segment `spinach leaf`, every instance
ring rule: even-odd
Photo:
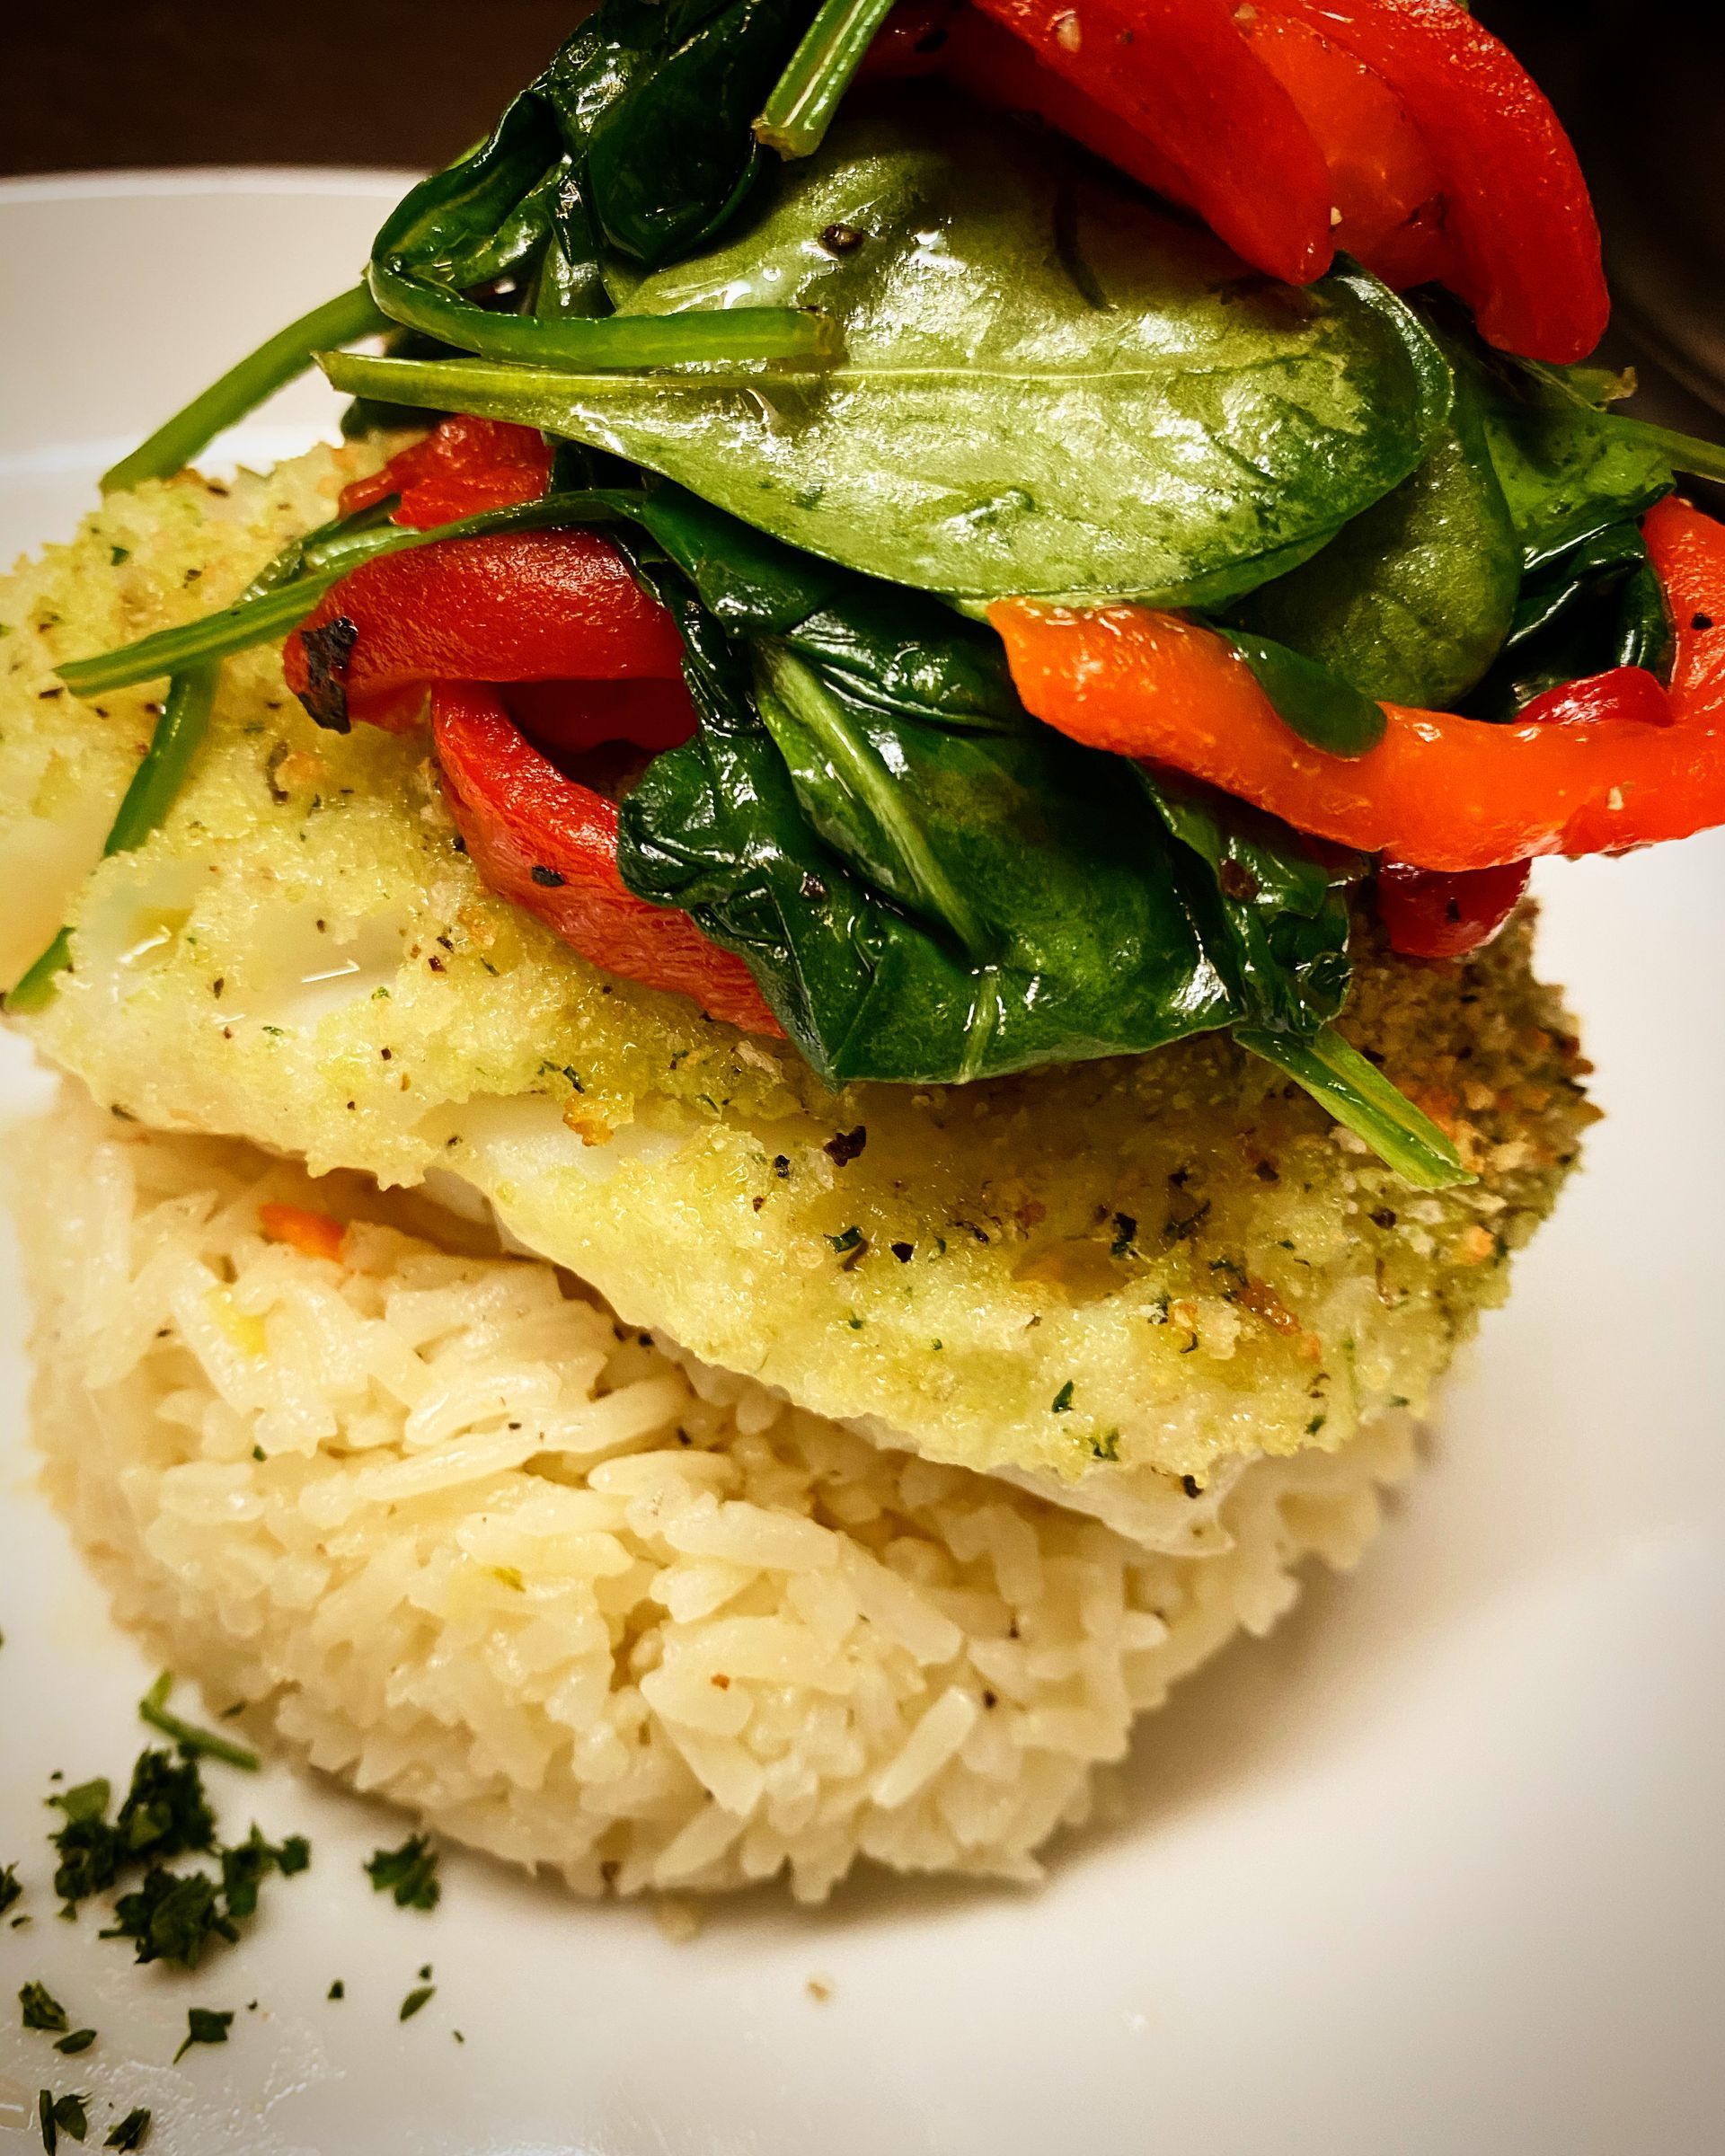
[[[1330,753],[1345,756],[1362,755],[1382,738],[1387,721],[1379,705],[1330,667],[1283,644],[1240,627],[1225,627],[1222,632],[1245,662],[1285,723],[1301,738]]]
[[[1465,705],[1469,715],[1497,720],[1509,720],[1534,697],[1561,684],[1620,666],[1641,666],[1662,676],[1668,668],[1672,649],[1672,629],[1664,593],[1638,526],[1620,523],[1585,538],[1525,581],[1503,653]]]
[[[1320,849],[1276,819],[1175,772],[1134,765],[1137,781],[1172,835],[1193,859],[1177,864],[1187,901],[1211,962],[1225,981],[1234,1011],[1261,1028],[1305,1035],[1341,1011],[1350,985],[1346,888],[1364,878],[1368,865],[1362,857],[1337,849]]]
[[[721,249],[620,290],[620,320],[684,323],[760,306],[818,309],[843,331],[845,358],[829,369],[625,377],[460,363],[422,366],[341,357],[330,368],[341,385],[532,424],[623,455],[795,546],[869,574],[949,595],[978,609],[997,596],[1140,596],[1168,605],[1221,605],[1302,561],[1416,467],[1449,405],[1449,370],[1429,335],[1401,301],[1365,273],[1347,269],[1302,291],[1244,272],[1218,246],[1055,142],[912,85],[847,111],[816,157],[776,173],[752,227]],[[821,237],[841,225],[865,237],[835,251]]]
[[[785,642],[762,653],[758,682],[732,675],[724,708],[705,704],[702,731],[688,746],[657,758],[623,807],[618,862],[637,895],[685,907],[709,935],[745,959],[805,1056],[823,1079],[961,1080],[1162,1042],[1227,1019],[1223,984],[1207,970],[1162,846],[1104,759],[1023,730],[1007,737],[908,720],[852,695]]]
[[[655,760],[621,808],[619,867],[636,895],[686,909],[715,941],[743,957],[809,1062],[825,1080],[961,1081],[1060,1061],[1151,1047],[1249,1013],[1264,1024],[1313,1030],[1341,1004],[1349,979],[1346,908],[1333,895],[1334,877],[1261,826],[1225,828],[1221,804],[1137,781],[1132,765],[1081,747],[1031,720],[1015,697],[996,639],[930,598],[831,572],[814,610],[797,619],[809,566],[754,534],[746,607],[718,550],[715,512],[668,489],[643,506],[641,523],[673,543],[634,543],[637,570],[677,610],[703,727],[692,742]]]
[[[1309,1038],[1244,1027],[1235,1029],[1238,1044],[1287,1072],[1340,1123],[1366,1141],[1386,1163],[1415,1188],[1439,1188],[1475,1180],[1462,1165],[1455,1147],[1436,1124],[1331,1026],[1325,1025]]]
[[[1639,515],[1672,489],[1674,469],[1663,444],[1589,401],[1606,387],[1594,371],[1523,367],[1457,335],[1446,344],[1458,374],[1465,376],[1477,399],[1489,449],[1514,526],[1526,571],[1538,570],[1588,537]]]
[[[625,84],[588,125],[587,176],[594,212],[606,242],[651,266],[679,259],[712,237],[746,197],[762,163],[751,125],[799,40],[812,11],[804,0],[610,0],[587,31],[571,41],[569,61],[552,69],[552,93],[566,119],[585,119],[596,100],[619,80]]]
[[[1274,638],[1344,676],[1371,698],[1429,708],[1446,708],[1473,685],[1491,663],[1510,627],[1521,572],[1521,544],[1489,450],[1475,387],[1459,368],[1452,415],[1417,472],[1349,524],[1314,560],[1255,592],[1232,616],[1236,624]]]
[[[776,306],[738,311],[730,325],[659,325],[658,335],[613,321],[600,260],[606,246],[657,266],[709,240],[741,204],[761,160],[749,122],[792,49],[809,10],[802,0],[605,0],[536,79],[514,99],[485,143],[410,191],[376,234],[367,274],[376,303],[395,322],[455,347],[539,362],[604,366],[658,365],[685,358],[817,355],[819,326]],[[514,305],[481,305],[474,295],[501,287]]]

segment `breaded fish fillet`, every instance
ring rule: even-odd
[[[683,1001],[605,976],[481,885],[449,823],[421,739],[318,731],[285,689],[274,649],[229,662],[208,747],[163,833],[84,878],[145,739],[160,684],[80,703],[54,682],[52,666],[224,603],[288,537],[329,515],[336,490],[378,454],[349,448],[214,488],[189,476],[108,500],[75,539],[0,585],[0,970],[14,978],[67,910],[76,923],[74,971],[29,1034],[116,1111],[156,1126],[240,1135],[282,1151],[495,1209],[507,1231],[593,1284],[626,1319],[813,1408],[943,1460],[1062,1483],[1069,1498],[1151,1532],[1231,1461],[1338,1444],[1389,1402],[1420,1404],[1478,1312],[1506,1294],[1507,1259],[1551,1208],[1588,1114],[1561,1005],[1530,973],[1528,918],[1467,966],[1429,967],[1389,957],[1360,929],[1358,984],[1343,1029],[1455,1135],[1479,1181],[1444,1194],[1415,1194],[1273,1070],[1215,1036],[1161,1051],[958,1088],[861,1086],[830,1096],[786,1045],[741,1036]]]

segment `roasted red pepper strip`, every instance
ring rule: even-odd
[[[1549,362],[1583,359],[1604,332],[1609,310],[1597,228],[1578,160],[1550,104],[1511,53],[1455,0],[1273,0],[1269,12],[1305,24],[1359,60],[1394,93],[1432,155],[1441,183],[1452,261],[1446,280],[1473,306],[1482,335],[1495,346]]]
[[[956,13],[935,58],[944,77],[978,102],[1003,110],[1034,114],[1147,188],[1178,201],[1188,199],[1185,173],[1131,122],[1101,104],[1071,81],[1040,65],[1030,47],[990,18],[968,6]]]
[[[433,740],[454,816],[474,865],[489,888],[535,914],[581,955],[608,972],[690,996],[712,1015],[756,1033],[780,1036],[782,1030],[743,961],[710,942],[685,913],[641,901],[624,887],[616,864],[617,808],[612,800],[567,778],[522,737],[492,689],[481,684],[440,682],[432,690]]]
[[[855,79],[859,84],[924,76],[940,71],[944,62],[944,50],[960,11],[960,0],[898,0],[865,52]]]
[[[339,499],[344,517],[367,508],[394,493],[401,497],[389,520],[407,529],[427,529],[486,510],[539,499],[549,486],[553,451],[538,430],[464,414],[443,420],[428,436],[402,451],[378,472],[348,485]]]
[[[618,551],[602,537],[582,531],[535,531],[451,541],[377,558],[362,564],[332,588],[285,648],[284,666],[289,685],[320,723],[341,729],[354,718],[400,729],[417,719],[425,684],[440,679],[482,679],[498,682],[679,676],[682,644],[668,612],[641,588]]]
[[[1437,169],[1394,95],[1358,62],[1305,27],[1259,13],[1242,25],[1255,53],[1281,82],[1311,129],[1326,162],[1328,201],[1340,220],[1326,216],[1322,262],[1314,255],[1313,274],[1328,264],[1331,248],[1344,248],[1398,286],[1441,278],[1446,255],[1436,214]],[[912,22],[885,66],[920,73],[933,66],[973,98],[999,109],[1033,113],[1154,191],[1197,207],[1186,173],[1133,124],[1040,63],[1028,45],[986,16],[967,7],[954,13],[938,49],[924,56],[911,37]]]
[[[991,607],[989,618],[1004,641],[1013,679],[1029,710],[1075,738],[1100,748],[1172,764],[1270,812],[1304,832],[1427,869],[1461,872],[1550,853],[1585,854],[1676,839],[1725,821],[1725,710],[1714,695],[1679,694],[1675,702],[1647,671],[1624,667],[1547,694],[1508,726],[1385,704],[1386,734],[1364,755],[1346,760],[1311,747],[1287,729],[1244,663],[1217,633],[1174,615],[1128,605],[1086,611],[1011,599]]]
[[[1725,709],[1725,528],[1686,503],[1669,496],[1644,518],[1643,532],[1672,611],[1676,647],[1667,720],[1675,723]],[[1378,870],[1376,885],[1379,910],[1393,948],[1404,954],[1435,958],[1460,957],[1491,938],[1514,909],[1527,879],[1526,862],[1450,877],[1386,862]]]
[[[509,684],[502,698],[510,716],[533,742],[554,755],[576,755],[609,742],[625,742],[654,753],[679,746],[695,732],[699,716],[684,680],[643,677],[621,681],[564,681]]]
[[[1681,720],[1704,710],[1725,710],[1725,526],[1674,495],[1655,505],[1643,520],[1643,533],[1651,561],[1664,588],[1676,640],[1670,690],[1674,709]]]
[[[1530,864],[1526,861],[1456,874],[1446,874],[1387,862],[1379,866],[1374,883],[1377,909],[1393,949],[1404,955],[1437,959],[1462,958],[1489,942],[1506,924],[1527,886]]]
[[[1335,246],[1358,259],[1394,287],[1445,279],[1448,263],[1438,168],[1423,137],[1392,90],[1363,64],[1306,22],[1277,13],[1272,6],[1254,9],[1243,25],[1252,48],[1287,89],[1320,146],[1329,173]]]
[[[1331,183],[1323,155],[1295,102],[1248,40],[1226,0],[978,0],[981,9],[1026,44],[1043,66],[1124,122],[1180,177],[1177,191],[1244,260],[1288,282],[1304,283],[1322,273],[1333,255]]]

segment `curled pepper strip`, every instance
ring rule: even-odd
[[[1086,612],[1010,599],[990,609],[1021,697],[1036,715],[1089,746],[1174,765],[1278,817],[1301,831],[1422,869],[1452,872],[1492,868],[1545,854],[1583,855],[1676,839],[1725,821],[1725,658],[1712,645],[1682,654],[1670,694],[1643,668],[1623,667],[1547,693],[1507,726],[1386,704],[1384,738],[1364,755],[1346,760],[1311,747],[1290,734],[1244,664],[1216,633],[1175,615],[1126,605]],[[1703,612],[1687,596],[1711,577],[1725,590],[1725,531],[1703,518],[1679,527],[1668,517],[1650,528],[1650,544],[1676,618]]]
[[[600,535],[579,530],[511,533],[442,543],[376,558],[351,571],[327,592],[285,647],[284,667],[289,685],[318,722],[340,732],[355,718],[400,731],[417,722],[428,683],[447,678],[515,682],[681,678],[682,645],[668,612],[639,585],[617,550]]]
[[[431,692],[433,740],[452,812],[470,855],[488,888],[532,912],[582,956],[609,972],[690,996],[712,1016],[759,1034],[782,1036],[783,1030],[743,961],[710,942],[685,913],[636,898],[623,884],[616,862],[617,808],[613,800],[568,778],[526,740],[490,686],[440,681]]]
[[[346,517],[394,496],[398,497],[389,520],[400,527],[424,530],[480,512],[542,498],[550,487],[553,448],[536,429],[458,413],[445,420],[422,438],[400,452],[379,470],[346,486],[340,498],[340,511]]]
[[[1470,303],[1488,342],[1544,360],[1579,360],[1598,341],[1608,311],[1597,224],[1576,157],[1550,104],[1511,52],[1453,0],[982,0],[950,13],[916,0],[881,32],[868,74],[943,73],[985,103],[1036,113],[1145,184],[1192,208],[1248,262],[1287,281],[1305,284],[1325,271],[1340,246],[1396,287],[1441,280]]]
[[[1294,284],[1322,275],[1333,253],[1331,184],[1323,156],[1294,100],[1244,35],[1231,7],[1214,0],[978,0],[979,8],[1027,46],[1042,66],[1128,126],[1180,181],[1169,187],[1249,262]]]
[[[1604,331],[1609,310],[1596,220],[1576,155],[1549,102],[1508,49],[1455,0],[1272,0],[1270,13],[1305,24],[1359,61],[1395,93],[1437,163],[1453,258],[1444,279],[1473,308],[1482,335],[1492,345],[1544,361],[1569,362],[1584,359]]]

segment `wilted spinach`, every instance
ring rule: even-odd
[[[637,324],[729,320],[755,305],[819,309],[843,332],[844,361],[825,370],[690,373],[644,378],[568,372],[543,343],[535,367],[340,358],[329,371],[342,388],[526,423],[628,456],[793,545],[866,573],[981,605],[1000,595],[1145,596],[1164,604],[1220,605],[1299,561],[1415,469],[1449,404],[1449,372],[1432,339],[1403,303],[1364,273],[1346,270],[1301,291],[1246,273],[1214,243],[1055,142],[912,86],[847,113],[815,158],[776,174],[753,222],[718,251],[616,287],[620,319]]]
[[[1589,369],[1573,384],[1557,370],[1527,367],[1457,340],[1451,346],[1455,363],[1469,371],[1477,393],[1491,453],[1514,525],[1526,570],[1537,571],[1588,537],[1639,515],[1670,490],[1674,479],[1672,461],[1664,449],[1581,393],[1603,394],[1611,379]]]
[[[1253,675],[1283,720],[1301,738],[1331,754],[1350,757],[1364,755],[1382,738],[1387,722],[1380,706],[1341,673],[1296,649],[1238,625],[1227,625],[1222,632]]]
[[[1157,1045],[1238,1021],[1311,1037],[1342,1007],[1349,981],[1344,888],[1361,864],[1321,862],[1293,834],[1223,798],[1078,747],[1024,713],[993,635],[926,598],[831,570],[748,534],[729,552],[730,519],[670,488],[649,494],[636,568],[678,614],[703,727],[689,745],[657,758],[623,805],[618,861],[637,895],[686,909],[714,940],[744,957],[801,1048],[829,1083],[856,1079],[956,1081]]]
[[[729,323],[627,324],[611,320],[601,255],[613,250],[658,266],[709,242],[743,202],[762,160],[749,126],[812,13],[806,0],[605,0],[535,80],[512,101],[489,138],[465,157],[412,189],[378,232],[367,273],[374,298],[390,318],[459,349],[562,365],[638,366],[706,358],[816,357],[824,346],[818,323],[776,304],[738,311]],[[480,303],[505,284],[522,311]]]
[[[1498,720],[1510,720],[1531,698],[1564,683],[1621,666],[1641,666],[1662,676],[1669,667],[1673,633],[1663,591],[1638,526],[1623,522],[1590,535],[1526,579],[1499,658],[1464,706],[1469,715]]]
[[[1475,387],[1464,371],[1458,373],[1452,414],[1417,472],[1350,523],[1311,561],[1252,595],[1232,615],[1235,624],[1262,632],[1340,674],[1372,698],[1429,708],[1447,706],[1480,681],[1510,629],[1521,573],[1521,546],[1487,443]]]

